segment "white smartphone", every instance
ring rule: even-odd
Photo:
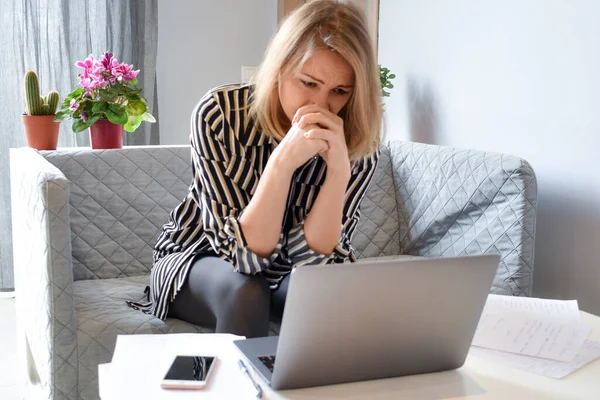
[[[199,390],[204,389],[207,385],[214,369],[217,359],[215,355],[206,356],[196,355],[177,355],[174,359],[170,367],[161,383],[161,387],[165,389],[178,389]]]

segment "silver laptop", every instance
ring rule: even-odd
[[[451,258],[425,258],[406,260],[392,260],[318,266],[304,266],[293,270],[291,277],[279,336],[234,341],[238,348],[274,390],[281,390],[434,372],[454,369],[463,366],[499,262],[497,254]]]

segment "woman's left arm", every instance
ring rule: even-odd
[[[348,177],[338,176],[334,173],[327,172],[326,178],[312,207],[304,223],[304,232],[306,241],[309,248],[318,253],[330,255],[337,245],[341,236],[343,215],[346,189],[349,181]]]
[[[351,249],[349,244],[355,227],[359,219],[359,206],[373,175],[379,154],[375,154],[370,158],[360,161],[356,172],[349,178],[338,177],[335,173],[328,173],[318,196],[305,221],[304,232],[308,247],[319,254],[331,255],[335,250],[346,258]],[[348,244],[343,240],[348,237]]]
[[[356,260],[351,240],[360,217],[359,207],[365,195],[374,174],[379,158],[379,151],[369,156],[356,162],[349,180],[341,181],[337,180],[334,175],[328,175],[305,221],[294,227],[288,234],[288,255],[295,266],[310,264],[340,263]],[[327,247],[323,246],[325,242]]]
[[[358,161],[351,167],[345,137],[343,119],[318,105],[309,105],[299,108],[292,122],[298,124],[299,129],[310,128],[304,135],[309,139],[321,139],[327,141],[328,149],[320,153],[327,165],[327,175],[317,197],[305,221],[292,229],[288,235],[289,256],[295,265],[351,261],[355,260],[351,239],[360,216],[359,206],[373,175],[378,159],[379,151]]]

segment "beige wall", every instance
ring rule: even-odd
[[[189,123],[192,110],[202,96],[210,89],[224,84],[241,82],[241,65],[257,66],[260,62],[268,42],[275,33],[277,17],[277,0],[179,0],[175,2],[168,0],[158,0],[158,43],[157,80],[161,144],[189,144]]]
[[[582,310],[600,314],[600,132],[600,27],[597,17],[600,13],[600,2],[593,0],[507,0],[499,1],[465,0],[381,0],[379,60],[396,74],[395,86],[386,102],[390,138],[416,140],[445,145],[508,153],[527,159],[535,170],[538,180],[539,195],[533,287],[533,295],[566,299],[577,299]]]

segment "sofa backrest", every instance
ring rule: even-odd
[[[190,150],[188,146],[146,146],[103,151],[68,149],[42,153],[46,159],[60,169],[71,182],[70,207],[73,269],[75,280],[99,278],[103,279],[148,274],[152,265],[153,247],[160,228],[165,222],[169,212],[186,196],[191,175]]]
[[[399,227],[399,218],[395,187],[392,167],[393,165],[389,146],[382,146],[377,170],[375,172],[371,183],[360,206],[361,217],[352,239],[358,258],[387,256],[400,254]]]
[[[102,151],[67,149],[41,153],[45,158],[62,171],[71,183],[70,210],[74,279],[104,279],[148,274],[152,266],[153,248],[161,227],[166,221],[169,213],[187,194],[192,176],[190,146],[145,146]],[[361,208],[363,212],[354,237],[358,257],[399,254],[398,222],[389,151],[384,148],[379,166]]]
[[[530,164],[520,158],[505,154],[408,142],[395,141],[389,143],[398,212],[400,252],[404,254],[428,257],[444,257],[494,253],[502,256],[492,287],[492,293],[523,296],[530,295],[534,262],[534,246],[537,197],[537,184],[535,174]]]

